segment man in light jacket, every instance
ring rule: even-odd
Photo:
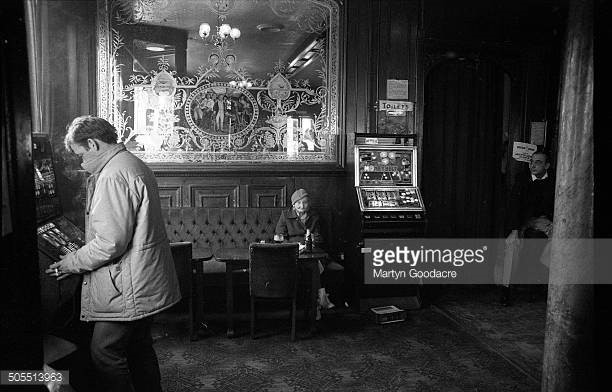
[[[49,266],[46,272],[60,280],[72,274],[83,274],[81,296],[81,321],[95,322],[91,345],[91,357],[99,378],[100,389],[106,391],[161,391],[159,366],[152,344],[151,329],[151,316],[171,307],[181,299],[177,277],[161,211],[157,182],[152,172],[143,162],[128,151],[122,143],[117,143],[116,129],[104,119],[91,116],[83,116],[75,119],[68,125],[64,144],[68,150],[83,157],[82,167],[91,174],[87,181],[86,226],[86,245]]]

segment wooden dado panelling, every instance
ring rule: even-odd
[[[247,195],[248,207],[286,207],[287,191],[287,184],[247,184],[245,187],[245,191]]]
[[[180,205],[182,200],[182,186],[158,186],[160,198],[162,208],[166,208],[173,207]]]
[[[221,177],[216,178],[210,177],[158,177],[158,182],[162,207],[280,207],[286,207],[291,194],[296,188],[294,178],[284,177],[265,178],[261,177]]]
[[[240,206],[251,207],[284,207],[288,206],[287,198],[290,196],[294,189],[294,179],[290,177],[241,177],[240,182],[242,188],[244,199],[244,203]]]
[[[198,207],[237,207],[239,204],[239,186],[194,186],[190,188],[191,201],[190,205]]]
[[[256,176],[248,177],[244,176],[236,177],[221,176],[217,177],[159,176],[157,178],[163,207],[282,207],[288,207],[290,203],[290,196],[296,189],[305,188],[311,195],[311,201],[315,207],[326,207],[336,209],[337,193],[343,189],[343,176],[323,177],[262,177]]]
[[[240,200],[240,187],[239,180],[233,179],[205,179],[203,180],[186,184],[189,196],[188,206],[197,207],[238,207],[241,205]]]

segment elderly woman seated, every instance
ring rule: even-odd
[[[310,233],[313,247],[324,248],[324,240],[321,234],[320,225],[320,219],[318,214],[310,208],[310,198],[308,193],[303,189],[298,189],[292,194],[291,199],[292,207],[282,213],[277,224],[275,232],[275,240],[279,241],[296,242],[300,243],[300,250],[304,249],[306,244],[306,234]],[[335,305],[329,301],[329,295],[326,291],[325,287],[320,287],[318,292],[319,298],[319,307],[325,309],[331,309]],[[324,271],[329,270],[343,270],[342,266],[335,262],[329,262],[325,267],[319,262],[319,267],[321,274],[325,277]],[[317,318],[321,317],[318,311]]]

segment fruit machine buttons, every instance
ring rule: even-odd
[[[362,153],[360,156],[360,161],[363,162],[367,162],[372,160],[372,156],[371,153]]]

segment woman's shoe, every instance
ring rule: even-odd
[[[322,289],[319,289],[319,294],[318,303],[321,308],[326,309],[331,309],[336,306],[335,305],[329,301],[329,295],[326,293],[324,288],[320,288]]]

